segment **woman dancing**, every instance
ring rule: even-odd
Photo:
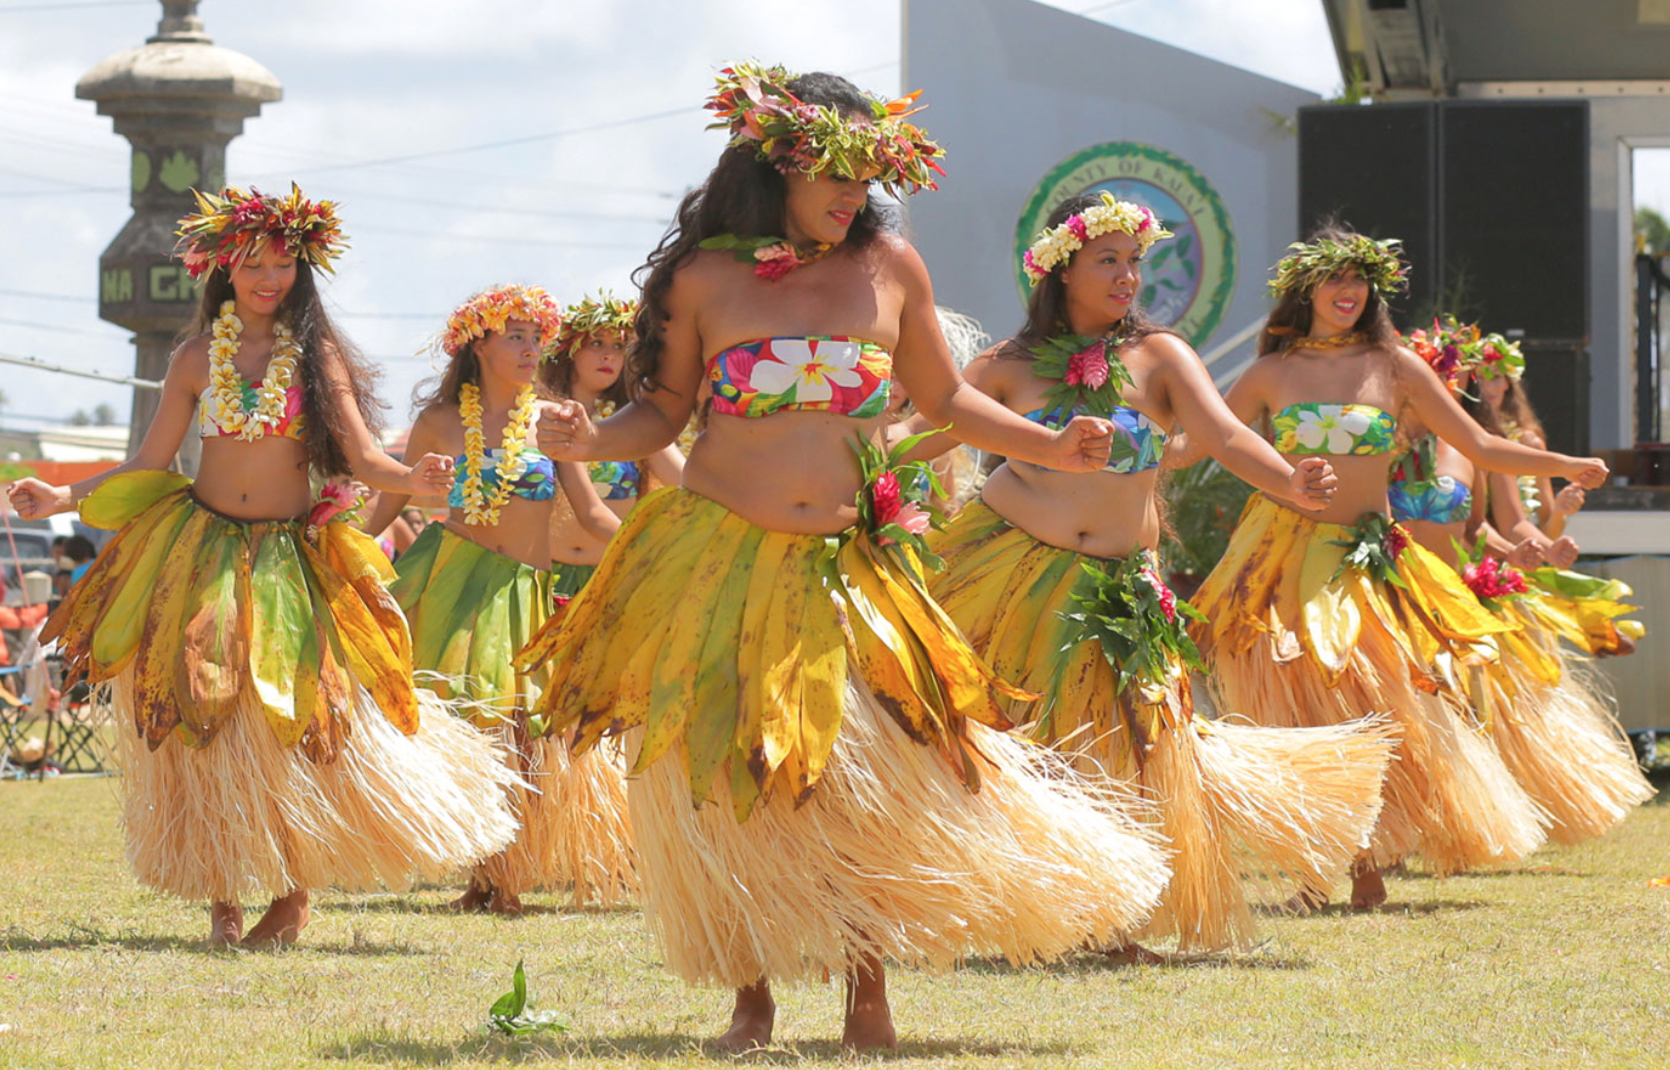
[[[1024,328],[970,364],[967,380],[1007,408],[1049,429],[1083,413],[1111,419],[1117,429],[1109,465],[1100,473],[1061,473],[1014,461],[1001,465],[948,528],[927,538],[946,566],[929,580],[931,592],[996,672],[1043,697],[1036,706],[1006,701],[1011,720],[1033,720],[1035,739],[1073,752],[1085,766],[1136,786],[1156,805],[1175,859],[1161,908],[1141,935],[1175,937],[1182,950],[1214,950],[1250,940],[1254,926],[1233,847],[1250,851],[1254,869],[1294,880],[1298,889],[1326,889],[1341,879],[1366,842],[1379,810],[1379,787],[1392,747],[1384,724],[1279,730],[1194,717],[1188,672],[1199,659],[1184,629],[1190,610],[1162,582],[1156,550],[1161,528],[1156,486],[1168,428],[1179,427],[1253,485],[1311,512],[1327,506],[1337,480],[1325,458],[1309,457],[1291,465],[1229,411],[1194,351],[1175,333],[1150,323],[1134,305],[1142,287],[1141,263],[1154,242],[1170,237],[1149,210],[1103,193],[1074,197],[1056,208],[1024,261],[1033,289]],[[918,450],[931,453],[951,440],[942,434]],[[1128,943],[1118,953],[1131,959],[1149,956]],[[929,429],[919,416],[907,430]]]
[[[1334,501],[1316,518],[1301,515],[1263,494],[1249,500],[1225,556],[1205,581],[1195,602],[1206,618],[1194,629],[1221,705],[1269,724],[1329,726],[1378,710],[1391,713],[1400,732],[1398,754],[1387,774],[1382,812],[1369,850],[1354,868],[1352,905],[1371,909],[1386,898],[1379,870],[1417,851],[1441,874],[1512,861],[1534,850],[1544,838],[1544,815],[1517,785],[1486,737],[1477,732],[1458,672],[1496,659],[1498,637],[1512,629],[1482,609],[1452,570],[1388,520],[1387,480],[1399,424],[1417,418],[1481,467],[1562,475],[1594,486],[1606,477],[1605,463],[1539,451],[1488,435],[1461,410],[1423,360],[1400,345],[1386,309],[1385,296],[1403,286],[1406,272],[1395,243],[1328,229],[1281,260],[1271,287],[1278,300],[1259,342],[1260,357],[1228,393],[1229,406],[1244,423],[1270,423],[1276,449],[1285,456],[1330,455],[1341,480]]]
[[[451,481],[451,458],[421,453],[409,469],[377,448],[372,372],[331,322],[317,294],[315,271],[328,270],[344,244],[331,202],[308,202],[295,187],[287,198],[233,189],[197,197],[200,211],[180,221],[181,258],[203,287],[196,320],[168,366],[158,411],[133,459],[72,487],[22,479],[10,488],[12,505],[28,518],[79,508],[87,523],[120,530],[51,619],[42,638],[59,640],[68,667],[110,685],[118,730],[128,859],[141,883],[187,898],[212,901],[211,944],[232,944],[242,936],[241,898],[264,890],[273,902],[244,944],[291,944],[308,920],[310,887],[402,886],[414,875],[435,879],[503,847],[515,828],[501,797],[502,763],[486,740],[453,719],[429,692],[414,690],[407,625],[383,584],[393,576],[376,544],[335,515],[352,493],[334,486],[316,507],[309,477],[353,476],[384,492],[429,493]],[[201,399],[202,459],[196,481],[167,471]]]
[[[1463,455],[1410,420],[1405,432],[1418,436],[1408,454],[1393,467],[1389,497],[1392,513],[1421,545],[1444,557],[1463,546],[1459,570],[1482,606],[1511,628],[1498,637],[1500,660],[1471,673],[1467,682],[1477,711],[1515,779],[1549,816],[1549,838],[1566,845],[1605,834],[1654,793],[1611,713],[1572,657],[1559,647],[1562,633],[1603,644],[1605,632],[1640,624],[1613,619],[1637,607],[1595,593],[1609,582],[1540,564],[1548,540],[1523,520],[1511,477],[1489,474],[1489,482],[1510,495],[1517,528],[1530,528],[1534,537],[1513,545],[1486,521],[1487,476]],[[1451,321],[1412,334],[1409,346],[1432,366],[1464,409],[1487,433],[1501,433],[1493,413],[1482,399],[1496,380],[1511,381],[1523,368],[1523,358],[1506,340]]]
[[[562,493],[553,507],[551,531],[555,596],[561,601],[573,597],[589,578],[624,517],[654,485],[677,486],[686,456],[675,446],[667,446],[643,460],[558,464],[557,474]],[[638,309],[636,301],[618,299],[604,293],[565,308],[561,329],[548,346],[540,377],[541,384],[554,398],[578,400],[594,420],[606,419],[630,400],[627,380],[623,374]]]
[[[542,288],[509,285],[480,291],[452,312],[437,345],[449,361],[438,385],[425,399],[409,436],[408,454],[438,453],[455,458],[446,522],[429,525],[394,567],[399,576],[391,588],[412,625],[414,663],[422,679],[456,702],[475,725],[499,737],[518,781],[508,792],[521,827],[510,847],[477,865],[455,908],[514,915],[524,910],[520,896],[533,888],[571,885],[576,905],[593,896],[610,903],[631,890],[631,863],[620,772],[600,754],[570,762],[565,741],[531,713],[547,674],[513,669],[512,658],[552,614],[550,516],[555,487],[553,464],[534,447],[534,425],[542,404],[534,386],[544,343],[559,331],[561,310]],[[369,526],[373,530],[399,516],[407,497],[385,494]]]
[[[838,973],[848,980],[843,1044],[857,1049],[894,1046],[883,958],[947,969],[968,954],[1000,954],[1020,963],[1046,959],[1135,928],[1153,907],[1166,876],[1162,853],[1113,802],[1090,794],[1044,751],[1007,737],[993,677],[923,590],[910,550],[921,487],[889,469],[875,444],[895,374],[920,408],[973,443],[1051,467],[1094,471],[1105,463],[1111,433],[1106,421],[1079,417],[1057,432],[1024,422],[961,383],[938,331],[925,267],[868,192],[872,181],[903,192],[932,186],[942,151],[908,120],[911,101],[875,101],[839,77],[739,64],[722,72],[710,107],[732,137],[707,181],[681,203],[674,226],[648,261],[630,374],[645,387],[637,400],[599,426],[575,403],[540,432],[548,453],[575,461],[650,455],[684,429],[704,374],[712,388],[711,419],[692,450],[681,487],[652,493],[628,517],[587,587],[523,655],[553,673],[541,709],[588,748],[603,735],[625,733],[634,774],[628,786],[647,911],[668,966],[688,980],[734,986],[737,1002],[721,1047],[740,1050],[770,1041],[775,1017],[770,982]]]

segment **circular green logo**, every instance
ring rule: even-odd
[[[1144,287],[1139,303],[1154,321],[1174,328],[1198,349],[1218,326],[1233,294],[1236,265],[1233,228],[1221,198],[1209,182],[1187,162],[1163,149],[1136,142],[1109,142],[1083,149],[1053,167],[1034,189],[1017,223],[1015,272],[1023,303],[1031,290],[1020,260],[1042,229],[1049,214],[1066,199],[1085,193],[1105,192],[1149,208],[1176,237],[1154,245],[1143,264]]]

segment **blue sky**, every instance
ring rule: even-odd
[[[567,301],[601,285],[626,290],[628,274],[658,238],[678,195],[705,175],[723,141],[699,112],[715,68],[730,58],[758,57],[797,68],[835,70],[880,93],[898,90],[900,0],[807,0],[763,6],[755,0],[595,0],[590,4],[521,0],[291,0],[280,6],[207,0],[199,11],[216,43],[256,57],[283,81],[286,98],[249,123],[228,152],[228,179],[278,189],[293,176],[311,196],[338,199],[352,246],[327,292],[348,333],[384,367],[383,396],[403,421],[412,387],[431,370],[418,351],[452,306],[473,290],[503,279],[539,283]],[[90,103],[74,100],[73,84],[98,59],[139,43],[154,30],[160,6],[145,1],[90,6],[71,0],[37,11],[0,1],[0,249],[0,350],[108,372],[132,371],[127,333],[96,318],[96,258],[127,218],[128,148]],[[1054,5],[1328,95],[1340,84],[1318,0],[1064,0]],[[0,425],[31,428],[107,401],[126,417],[127,389],[0,365],[0,388],[9,400]],[[374,161],[434,153],[398,164]],[[520,145],[472,149],[527,137]]]

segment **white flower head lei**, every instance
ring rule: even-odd
[[[1100,204],[1071,215],[1059,225],[1041,232],[1023,257],[1023,267],[1032,285],[1036,286],[1054,269],[1064,263],[1086,243],[1105,234],[1117,232],[1130,235],[1136,240],[1139,254],[1145,253],[1156,241],[1172,237],[1150,210],[1132,202],[1116,200],[1108,191],[1102,191]]]

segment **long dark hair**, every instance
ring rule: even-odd
[[[475,340],[464,345],[452,356],[438,378],[425,379],[414,391],[414,409],[419,412],[433,405],[446,404],[455,406],[459,404],[462,384],[469,383],[479,386],[481,381],[480,359],[474,352]]]
[[[541,361],[537,377],[537,385],[554,399],[569,399],[573,397],[573,382],[576,366],[573,354],[568,351],[559,351],[551,354]],[[613,383],[599,395],[599,400],[613,403],[617,408],[625,405],[635,398],[637,392],[631,386],[627,367],[623,369]],[[576,349],[584,347],[583,340]]]
[[[1457,399],[1463,409],[1477,423],[1490,434],[1497,437],[1507,437],[1498,414],[1483,397],[1476,381],[1471,392],[1464,391],[1460,393]]]
[[[704,183],[683,197],[670,227],[646,262],[632,273],[632,279],[643,291],[635,326],[637,340],[629,352],[623,377],[645,389],[656,389],[664,343],[662,327],[669,317],[665,301],[675,273],[692,257],[701,241],[724,233],[753,238],[781,234],[785,224],[786,178],[774,165],[759,160],[752,145],[727,146]],[[788,90],[805,103],[833,108],[847,115],[870,117],[870,99],[848,80],[830,73],[814,72],[798,76],[787,83]],[[842,248],[863,249],[895,225],[893,215],[873,193],[865,210],[855,216]]]
[[[1016,334],[996,348],[994,355],[1001,359],[1031,359],[1033,349],[1051,337],[1070,332],[1067,310],[1067,291],[1063,269],[1072,262],[1070,257],[1034,286],[1030,294],[1025,322]],[[1150,320],[1140,308],[1132,306],[1117,328],[1121,350],[1154,334],[1175,332]],[[1084,193],[1064,201],[1051,212],[1045,222],[1045,229],[1051,229],[1062,224],[1071,216],[1100,205],[1102,201],[1099,193]]]
[[[312,265],[297,258],[295,282],[278,310],[278,317],[288,324],[301,352],[297,373],[303,387],[305,422],[304,442],[310,467],[325,478],[353,474],[344,446],[347,435],[344,415],[324,373],[324,354],[333,351],[338,355],[360,417],[375,439],[382,432],[384,403],[374,393],[379,372],[335,326],[321,302]],[[209,334],[223,303],[236,297],[228,269],[216,264],[203,283],[194,319],[182,334],[182,339]]]
[[[1532,432],[1546,444],[1547,435],[1542,424],[1533,407],[1526,391],[1520,383],[1510,378],[1501,403],[1501,413],[1492,415],[1503,417],[1521,432]]]
[[[1283,294],[1269,314],[1259,339],[1258,356],[1285,350],[1295,339],[1309,336],[1312,326],[1312,298],[1315,291],[1303,292],[1293,289]],[[1352,329],[1366,332],[1375,345],[1386,350],[1395,349],[1400,344],[1398,332],[1392,322],[1388,306],[1376,288],[1370,286],[1368,298]],[[1328,240],[1345,243],[1359,235],[1342,223],[1330,221],[1323,224],[1308,237],[1309,242]]]

